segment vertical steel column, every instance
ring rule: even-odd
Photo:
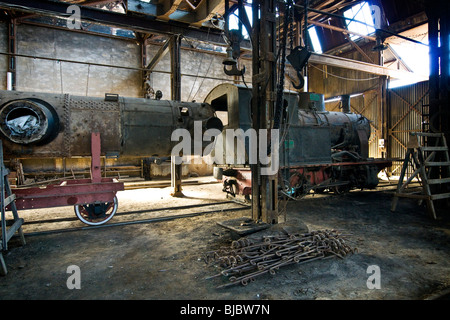
[[[389,126],[388,125],[388,110],[387,95],[388,81],[386,76],[380,76],[379,79],[378,95],[377,99],[378,115],[379,121],[378,126],[379,124],[379,130],[377,139],[384,139],[384,148],[382,151],[378,146],[377,151],[377,157],[385,158],[386,160],[387,156],[386,149],[387,151],[389,146],[388,143],[389,137],[388,130]]]
[[[304,35],[303,33],[304,39],[304,45],[307,50],[309,50],[309,44],[308,23],[308,8],[309,2],[310,1],[306,0],[304,2]],[[306,63],[303,69],[303,76],[305,80],[304,89],[303,87],[303,92],[307,92],[309,88],[309,81],[308,76],[309,78],[308,68],[308,64]]]
[[[253,57],[252,98],[252,112],[253,128],[257,131],[258,137],[258,142],[262,137],[258,129],[271,129],[273,124],[272,122],[274,114],[276,81],[276,19],[275,15],[276,3],[274,0],[261,0],[252,2],[253,12],[253,28],[252,49]],[[256,221],[260,221],[271,224],[278,223],[278,185],[277,174],[273,175],[261,175],[261,168],[260,159],[258,159],[258,164],[251,165],[252,177],[252,219]],[[267,154],[266,150],[260,151],[258,145],[258,158],[263,154]]]
[[[147,34],[143,34],[137,33],[138,40],[141,48],[140,52],[141,68],[144,69],[148,66],[147,60],[147,44],[148,36]],[[148,71],[145,70],[141,71],[141,73],[142,97],[146,98],[150,98],[147,96],[146,89],[146,84],[147,72]]]
[[[181,35],[175,35],[170,43],[171,63],[171,99],[175,101],[181,101],[181,68],[180,64],[181,46]],[[182,188],[182,184],[181,180],[182,176],[182,166],[180,163],[179,165],[175,164],[175,160],[177,156],[171,156],[171,186],[173,190],[171,195],[175,197],[183,197]]]
[[[386,116],[387,112],[387,96],[388,81],[386,76],[380,76],[378,80],[377,105],[378,131],[376,132],[377,136],[377,146],[379,140],[382,139],[384,140],[384,150],[387,150],[389,137],[388,136],[388,128],[387,121],[388,121]],[[378,50],[378,64],[383,67],[384,64],[384,50]],[[378,145],[377,150],[377,158],[386,158],[386,151],[381,150]]]
[[[429,51],[430,61],[429,91],[429,101],[430,129],[432,130],[436,127],[437,123],[431,123],[431,117],[435,115],[439,112],[439,43],[439,27],[438,8],[430,5],[427,12],[428,20]]]
[[[10,18],[8,25],[8,50],[11,55],[8,58],[8,63],[7,86],[7,90],[16,90],[16,59],[15,55],[17,52],[16,33],[17,35],[16,28],[16,19]]]
[[[441,16],[439,21],[440,25],[441,57],[440,56],[441,70],[441,81],[440,90],[441,110],[441,130],[445,134],[447,141],[450,141],[450,70],[450,5],[448,1],[439,1],[443,4],[440,12]]]
[[[261,106],[260,97],[260,84],[261,80],[260,74],[261,70],[260,65],[260,27],[261,25],[259,15],[259,0],[252,0],[252,19],[253,23],[252,32],[252,94],[251,106],[252,112],[252,127],[256,130],[261,127],[260,118]],[[250,165],[252,180],[251,182],[252,186],[252,194],[251,198],[252,202],[252,218],[255,222],[261,219],[261,206],[260,199],[261,195],[260,191],[260,165],[258,160],[256,164],[252,164]],[[256,146],[257,152],[259,155],[259,145]]]
[[[430,131],[444,133],[447,142],[450,141],[450,100],[449,102],[450,87],[450,4],[444,0],[439,1],[431,1],[426,7],[426,12],[428,19],[429,49],[430,63],[429,90],[429,107]],[[437,184],[432,186],[431,193],[447,193],[449,190],[447,184]],[[448,178],[448,170],[441,170],[441,173],[437,170],[433,170],[430,177],[433,179],[440,178]],[[445,161],[443,155],[437,154],[435,161]]]
[[[438,132],[444,132],[448,141],[449,135],[450,103],[449,99],[450,83],[450,32],[450,5],[447,1],[441,0],[442,1],[431,2],[427,7],[430,56],[430,70],[429,85],[430,91],[429,95],[430,111],[429,109],[431,130]]]

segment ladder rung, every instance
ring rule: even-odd
[[[14,234],[23,224],[24,220],[22,218],[18,218],[20,219],[15,220],[13,224],[6,232],[6,241],[9,242],[9,241]]]
[[[450,162],[425,162],[425,166],[450,166]]]
[[[3,175],[6,176],[8,175],[10,171],[9,170],[8,168],[4,167],[3,168]]]
[[[431,195],[431,200],[436,200],[441,199],[450,198],[450,193],[445,193],[441,194],[437,194]]]
[[[423,146],[425,147],[421,147],[423,151],[448,151],[448,148],[447,147],[439,146]]]
[[[5,198],[4,203],[5,208],[7,206],[11,203],[16,199],[16,195],[14,194],[11,195]]]
[[[429,185],[430,184],[439,184],[448,183],[450,182],[450,178],[442,178],[440,179],[430,179],[427,181]]]
[[[430,196],[422,194],[406,193],[395,193],[394,196],[397,197],[401,197],[417,199],[429,199],[430,197]]]

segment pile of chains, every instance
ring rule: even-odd
[[[246,285],[257,277],[268,273],[274,276],[280,267],[295,264],[300,264],[321,259],[325,259],[336,256],[343,259],[346,255],[355,253],[357,249],[353,248],[346,244],[345,239],[348,235],[341,234],[338,230],[323,230],[300,234],[291,234],[272,236],[264,236],[259,239],[252,239],[244,238],[232,242],[230,247],[224,247],[217,250],[206,253],[206,262],[211,265],[215,265],[224,269],[221,272],[205,279],[210,279],[222,276],[228,277],[229,282],[217,287],[221,288],[238,284]]]

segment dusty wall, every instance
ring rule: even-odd
[[[141,71],[95,66],[65,62],[26,58],[19,57],[17,61],[17,76],[16,91],[32,91],[65,93],[86,96],[102,96],[106,93],[115,93],[125,96],[139,97],[141,93]],[[63,30],[27,25],[17,25],[17,50],[19,54],[77,61],[140,68],[140,49],[137,44],[126,40],[103,37],[75,32],[70,32]]]
[[[361,93],[377,87],[379,83],[379,78],[375,75],[364,72],[342,68],[316,64],[310,64],[308,69],[309,75],[309,91],[324,94],[326,99],[344,94],[350,94]],[[377,52],[372,51],[373,43],[361,48],[372,61],[368,61],[362,54],[355,50],[351,50],[347,52],[339,54],[338,55],[344,58],[359,61],[368,62],[376,64],[379,59]]]
[[[182,47],[181,54],[181,101],[192,101],[203,102],[207,94],[216,86],[227,81],[232,82],[234,78],[226,75],[223,70],[223,66],[222,62],[226,55],[217,52],[213,53],[205,53],[201,51],[192,51]],[[163,99],[170,99],[171,95],[171,76],[167,73],[171,72],[170,53],[167,53],[158,63],[155,67],[150,79],[150,84],[154,91],[160,90],[163,94]],[[147,61],[151,61],[160,48],[161,45],[151,44],[147,46]],[[249,64],[251,68],[251,61],[243,61],[247,66],[245,76],[247,82],[251,83],[251,70]]]
[[[50,58],[55,60],[36,59],[25,57],[17,57],[16,80],[16,91],[68,93],[74,95],[103,97],[107,93],[116,93],[122,96],[135,97],[144,97],[142,71],[90,65],[89,63],[123,66],[133,68],[141,68],[141,47],[137,41],[107,37],[19,23],[17,27],[17,54]],[[181,73],[187,75],[182,77],[182,101],[203,101],[208,92],[224,80],[205,79],[201,76],[215,77],[222,79],[231,78],[224,75],[222,61],[225,56],[218,54],[206,54],[202,52],[183,49],[181,53]],[[154,90],[161,90],[164,94],[163,99],[170,99],[170,61],[170,53],[156,66],[155,71],[162,71],[166,73],[154,72],[151,81]],[[62,159],[22,160],[25,172],[62,171]],[[90,164],[87,159],[66,159],[66,170],[83,171]],[[0,52],[8,52],[8,25],[4,22],[0,22]],[[0,89],[6,90],[6,74],[8,70],[7,55],[0,55]],[[212,174],[212,167],[203,164],[189,167],[191,171],[201,175]],[[140,166],[140,159],[120,159],[111,164],[117,166]],[[147,45],[147,61],[152,59],[161,46],[155,45]],[[152,174],[156,176],[166,176],[167,171],[153,167]],[[58,59],[80,61],[84,64],[57,61]]]
[[[135,70],[141,67],[141,45],[135,40],[122,39],[27,24],[17,24],[17,54],[49,58],[53,60],[18,57],[16,72],[16,91],[67,93],[73,95],[102,97],[108,92],[130,97],[144,97],[142,70]],[[202,102],[210,91],[216,86],[226,81],[235,81],[234,77],[227,76],[224,72],[222,62],[226,55],[220,52],[208,53],[196,49],[192,50],[181,47],[181,72],[182,76],[181,93],[181,100]],[[85,171],[89,164],[88,160],[66,159],[66,168],[62,167],[63,159],[37,160],[23,160],[23,165],[26,172],[40,172],[72,170]],[[170,52],[155,67],[149,82],[154,91],[161,90],[165,99],[171,99],[171,72]],[[0,52],[8,52],[8,24],[0,21]],[[6,75],[8,67],[7,55],[0,55],[0,89],[6,89]],[[188,171],[200,175],[212,174],[212,166],[204,164],[191,164]],[[251,85],[252,65],[251,59],[241,59],[239,68],[246,67],[245,80],[247,85]],[[155,56],[161,46],[154,43],[145,46],[147,64]],[[140,160],[123,158],[115,161],[111,166],[140,166]],[[123,66],[136,69],[127,69],[90,65],[89,63]],[[166,172],[161,169],[152,173],[159,176],[165,176]],[[291,81],[286,77],[286,89],[292,90]],[[287,72],[296,78],[295,72],[287,67]],[[57,59],[79,61],[84,63],[73,63]]]

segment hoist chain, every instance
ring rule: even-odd
[[[287,11],[288,17],[288,33],[290,42],[289,45],[289,49],[292,50],[294,46],[295,37],[294,34],[294,23],[293,18],[294,12],[293,5],[292,1],[288,1],[288,5],[290,2],[290,6],[288,9],[288,13]]]
[[[280,60],[279,82],[277,88],[277,93],[275,109],[274,118],[274,124],[273,128],[278,129],[280,125],[281,116],[282,112],[282,99],[284,88],[285,69],[287,37],[289,36],[290,40],[290,50],[293,46],[293,37],[294,37],[292,29],[293,8],[293,0],[288,0],[285,4],[285,8],[283,30],[282,36],[280,38],[280,49],[281,55]]]

